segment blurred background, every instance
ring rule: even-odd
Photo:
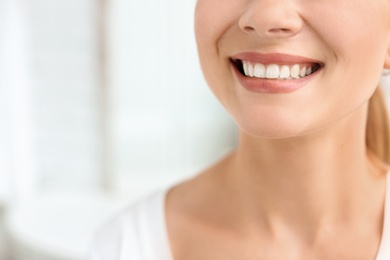
[[[196,0],[0,0],[0,260],[67,260],[86,259],[88,244],[96,228],[116,211],[148,193],[190,177],[216,160],[235,146],[237,131],[229,117],[215,100],[205,83],[199,68],[193,32],[193,11]]]

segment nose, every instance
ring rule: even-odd
[[[258,36],[272,38],[285,38],[294,36],[301,30],[303,21],[294,3],[294,0],[253,0],[249,2],[248,7],[239,19],[239,26],[242,31],[249,34],[257,34]]]

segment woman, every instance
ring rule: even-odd
[[[235,120],[240,129],[239,144],[235,150],[215,165],[190,180],[152,196],[127,210],[103,230],[97,238],[94,253],[96,259],[214,259],[390,259],[390,229],[387,225],[385,204],[387,165],[390,161],[388,121],[382,94],[377,86],[383,69],[390,67],[390,0],[279,0],[197,0],[195,26],[199,55],[204,75],[213,93]]]

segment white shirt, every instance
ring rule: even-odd
[[[165,221],[165,197],[167,190],[163,190],[153,194],[125,210],[114,219],[98,233],[92,247],[91,256],[90,260],[173,260],[172,254],[170,248]],[[390,184],[389,186],[390,178],[387,178],[386,183],[385,209],[383,231],[380,245],[376,260],[390,260]]]

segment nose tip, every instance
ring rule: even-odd
[[[246,33],[252,34],[254,33],[260,36],[267,37],[273,37],[280,38],[293,36],[299,32],[302,26],[303,21],[296,9],[292,5],[287,3],[288,1],[274,1],[265,0],[261,1],[255,1],[255,3],[248,7],[239,20],[239,28]]]

